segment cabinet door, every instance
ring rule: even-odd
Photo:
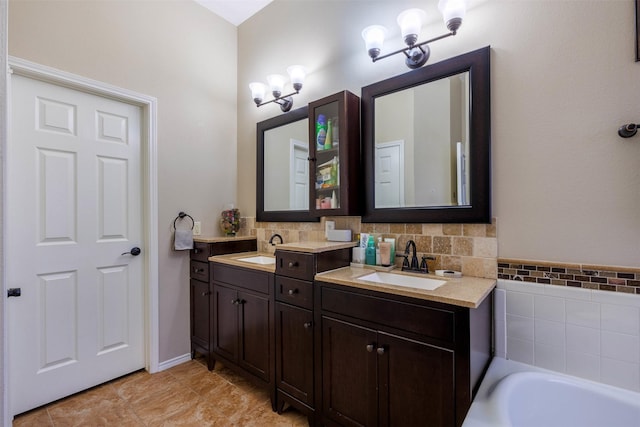
[[[238,312],[239,300],[237,290],[220,285],[214,284],[213,288],[214,296],[213,323],[213,350],[225,357],[231,360],[236,361],[239,353],[238,330]]]
[[[322,316],[322,386],[323,414],[341,426],[377,426],[377,374],[376,370],[377,354],[376,331],[324,316]]]
[[[240,314],[240,351],[238,363],[243,368],[266,381],[270,380],[270,363],[272,363],[270,356],[271,343],[270,342],[270,324],[271,312],[270,303],[268,297],[248,293],[240,292],[239,295],[241,311]]]
[[[378,346],[384,349],[378,357],[380,416],[380,426],[455,426],[454,351],[433,346],[420,342],[384,333],[378,331]]]
[[[358,183],[363,181],[360,175],[360,142],[359,97],[347,91],[342,91],[309,104],[310,148],[310,157],[312,161],[310,165],[310,212],[312,216],[343,215],[358,215],[360,208],[360,193]]]
[[[209,283],[191,279],[190,284],[191,290],[190,294],[191,302],[191,340],[200,347],[209,351],[210,337],[210,297],[211,293],[209,289]]]
[[[277,387],[304,403],[313,406],[313,315],[310,310],[304,309],[281,303],[276,303],[276,383]]]

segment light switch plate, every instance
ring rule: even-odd
[[[194,236],[198,236],[201,235],[201,222],[199,221],[194,221],[193,234]]]

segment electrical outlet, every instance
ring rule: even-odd
[[[329,237],[328,236],[328,231],[331,230],[335,230],[335,221],[326,221],[325,224],[325,238]]]
[[[199,221],[194,221],[193,234],[193,235],[197,236],[201,235],[201,222]]]

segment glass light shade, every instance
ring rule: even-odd
[[[366,49],[370,56],[374,57],[378,55],[382,49],[383,44],[388,30],[384,27],[379,25],[373,25],[365,28],[362,32],[362,36],[365,42]],[[372,50],[376,54],[372,56]]]
[[[404,11],[398,16],[397,21],[401,29],[401,33],[403,38],[407,44],[411,44],[415,43],[419,37],[422,24],[426,17],[426,13],[420,9],[413,8]],[[412,40],[412,43],[411,43],[407,40]]]
[[[306,71],[304,67],[300,65],[293,65],[287,68],[287,72],[289,75],[292,84],[295,90],[298,91],[302,88],[306,75]]]
[[[264,84],[259,82],[253,82],[249,84],[249,85],[252,95],[252,99],[258,104],[263,100],[265,95],[266,89]]]
[[[267,76],[267,81],[270,89],[275,97],[279,97],[282,93],[284,87],[285,81],[284,76],[276,74],[272,74]]]
[[[464,19],[466,12],[468,0],[439,0],[438,7],[443,16],[444,22],[447,23],[453,19]]]

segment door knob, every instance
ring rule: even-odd
[[[133,256],[137,256],[141,253],[141,249],[138,247],[133,247],[129,252],[125,252],[120,255],[125,255],[129,254]]]

